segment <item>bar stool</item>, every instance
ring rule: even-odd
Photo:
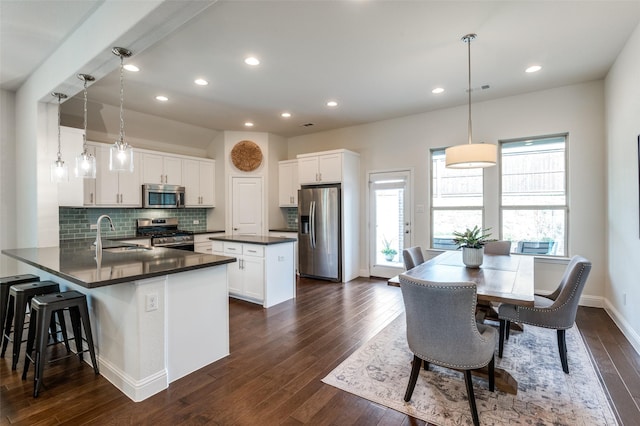
[[[21,275],[17,275],[4,277],[0,278],[0,330],[4,330],[5,325],[5,321],[8,303],[9,291],[10,287],[14,285],[37,281],[40,281],[40,277],[32,274],[25,274]]]
[[[59,285],[52,281],[39,281],[14,285],[10,287],[8,301],[4,331],[2,346],[0,357],[4,357],[10,337],[11,329],[13,321],[13,329],[12,370],[15,371],[17,366],[23,333],[27,307],[34,296],[60,292]],[[70,351],[66,330],[66,326],[63,315],[59,313],[58,318],[67,350]],[[56,335],[55,323],[52,318],[50,326],[52,335],[57,342]]]
[[[39,390],[42,383],[43,372],[46,361],[46,352],[48,336],[47,325],[55,313],[62,314],[63,310],[68,308],[71,319],[77,353],[81,363],[83,359],[82,328],[83,327],[95,374],[100,374],[95,354],[86,296],[78,291],[66,291],[64,292],[48,294],[34,297],[31,302],[32,319],[29,326],[26,353],[22,379],[26,380],[30,361],[34,362],[34,398],[38,396]]]

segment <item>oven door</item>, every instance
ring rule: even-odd
[[[184,197],[185,195],[183,186],[172,185],[145,184],[143,187],[143,208],[184,208]]]

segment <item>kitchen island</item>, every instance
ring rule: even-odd
[[[237,257],[238,262],[228,268],[229,295],[232,297],[259,304],[267,308],[291,299],[295,297],[295,260],[294,245],[297,239],[255,235],[221,235],[208,238],[212,241],[212,250],[214,254]]]
[[[102,255],[97,257],[91,244],[93,240],[60,241],[60,247],[6,249],[1,252],[25,264],[25,271],[59,283],[62,290],[77,290],[87,295],[97,355],[101,374],[134,401],[141,401],[166,388],[172,382],[229,354],[229,337],[227,264],[237,261],[232,257],[204,254],[165,248],[146,248],[104,240]]]

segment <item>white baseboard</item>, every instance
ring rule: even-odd
[[[128,397],[135,402],[140,402],[159,392],[168,388],[168,373],[166,369],[147,377],[142,380],[134,380],[126,375],[114,366],[103,360],[99,359],[98,362],[100,369],[100,374],[104,377]]]
[[[605,299],[605,304],[604,308],[605,310],[632,345],[637,353],[640,354],[640,336],[623,317],[607,299]]]

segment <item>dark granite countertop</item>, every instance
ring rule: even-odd
[[[196,235],[202,234],[217,233],[223,233],[226,231],[222,230],[211,230],[209,231],[194,231],[193,234]]]
[[[279,232],[294,233],[298,233],[298,231],[297,229],[281,228],[274,228],[276,229],[271,229],[268,231],[273,232]]]
[[[209,237],[210,240],[217,241],[235,242],[242,243],[246,243],[262,245],[269,245],[293,242],[298,240],[291,238],[273,237],[261,235],[224,235],[222,236]]]
[[[134,281],[142,279],[216,266],[237,261],[234,257],[220,256],[167,248],[143,248],[132,245],[104,239],[102,257],[100,261],[96,260],[95,249],[92,245],[93,239],[60,241],[60,247],[9,249],[1,250],[3,254],[87,288],[92,288]]]

